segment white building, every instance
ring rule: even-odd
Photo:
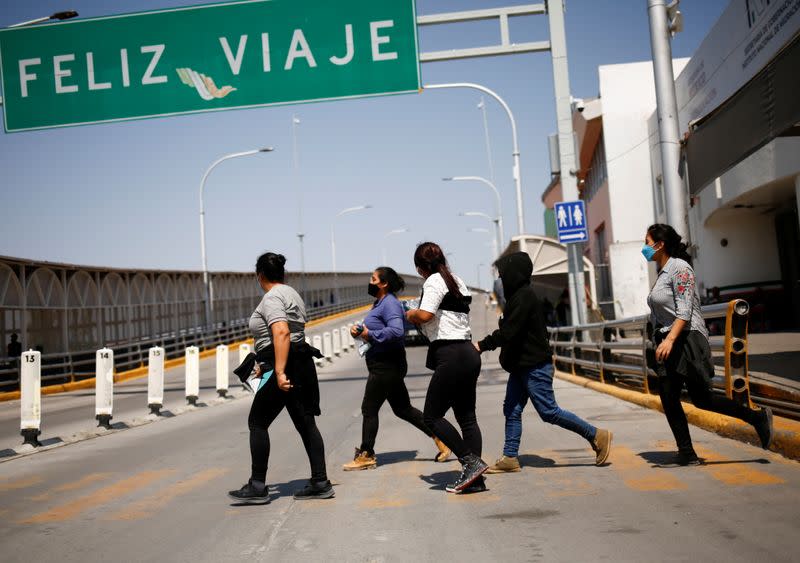
[[[689,213],[690,236],[696,258],[695,267],[703,294],[716,287],[722,297],[743,296],[758,305],[769,329],[800,326],[800,231],[797,212],[800,187],[800,105],[797,101],[800,88],[800,0],[765,1],[733,0],[675,81],[681,131],[686,133],[683,176],[692,201]],[[653,113],[647,123],[652,142],[649,148],[653,165],[651,179],[656,219],[666,221],[661,177],[657,117]]]

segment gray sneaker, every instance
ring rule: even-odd
[[[510,457],[502,455],[494,464],[487,469],[486,473],[493,474],[499,473],[518,472],[522,470],[519,462],[518,457]]]

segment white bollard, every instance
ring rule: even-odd
[[[352,322],[348,327],[347,333],[348,337],[348,341],[351,347],[355,347],[355,340],[351,333],[350,332],[350,328],[351,328],[356,325]]]
[[[185,392],[187,403],[196,406],[199,393],[199,348],[195,346],[188,346],[185,352]]]
[[[252,352],[252,347],[248,344],[244,343],[239,346],[238,360],[240,365],[244,361],[245,357]]]
[[[343,326],[339,329],[341,335],[342,347],[345,352],[347,352],[351,346],[349,336],[349,330],[347,326]]]
[[[239,365],[243,362],[247,355],[251,353],[252,349],[249,344],[244,343],[239,345],[238,357]],[[244,383],[241,384],[243,388],[247,389]]]
[[[106,348],[96,351],[96,418],[98,421],[98,425],[110,429],[113,411],[114,361],[114,354],[113,350]]]
[[[334,356],[341,356],[342,351],[341,338],[341,332],[337,329],[332,330],[332,348]]]
[[[149,349],[148,360],[148,405],[152,415],[161,416],[160,410],[163,406],[164,386],[164,371],[165,353],[164,348],[156,346]]]
[[[324,358],[329,361],[332,361],[332,338],[330,332],[325,332],[323,335],[323,344],[322,353]]]
[[[313,347],[318,349],[318,350],[322,351],[322,337],[319,335],[315,335],[312,340],[313,344],[312,345]],[[317,366],[321,366],[324,361],[324,358],[315,358],[314,360]]]
[[[229,387],[229,349],[227,345],[218,345],[216,348],[216,386],[217,392],[220,397],[225,397]]]
[[[23,444],[29,444],[35,447],[41,446],[38,437],[41,433],[40,429],[41,421],[41,352],[31,350],[23,353],[20,359],[20,383],[21,397],[20,406],[21,410],[20,429],[24,440]]]

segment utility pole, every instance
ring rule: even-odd
[[[550,48],[552,59],[558,131],[563,201],[578,201],[578,196],[576,155],[574,149],[568,65],[563,6],[563,0],[550,0],[547,5],[550,33]],[[586,324],[587,318],[586,303],[584,287],[585,281],[583,259],[584,243],[567,243],[568,273],[568,286],[570,298],[571,324],[576,325]]]
[[[648,0],[648,7],[657,107],[657,114],[659,129],[659,145],[661,160],[667,222],[686,240],[691,239],[687,217],[687,196],[684,183],[679,173],[680,159],[680,140],[678,111],[676,98],[670,39],[672,35],[682,30],[682,16],[678,9],[679,0],[675,0],[667,5],[666,0]]]

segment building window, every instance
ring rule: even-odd
[[[607,179],[607,169],[603,135],[601,134],[594,152],[590,166],[585,178],[584,195],[584,200],[588,202],[592,200],[594,196]]]

